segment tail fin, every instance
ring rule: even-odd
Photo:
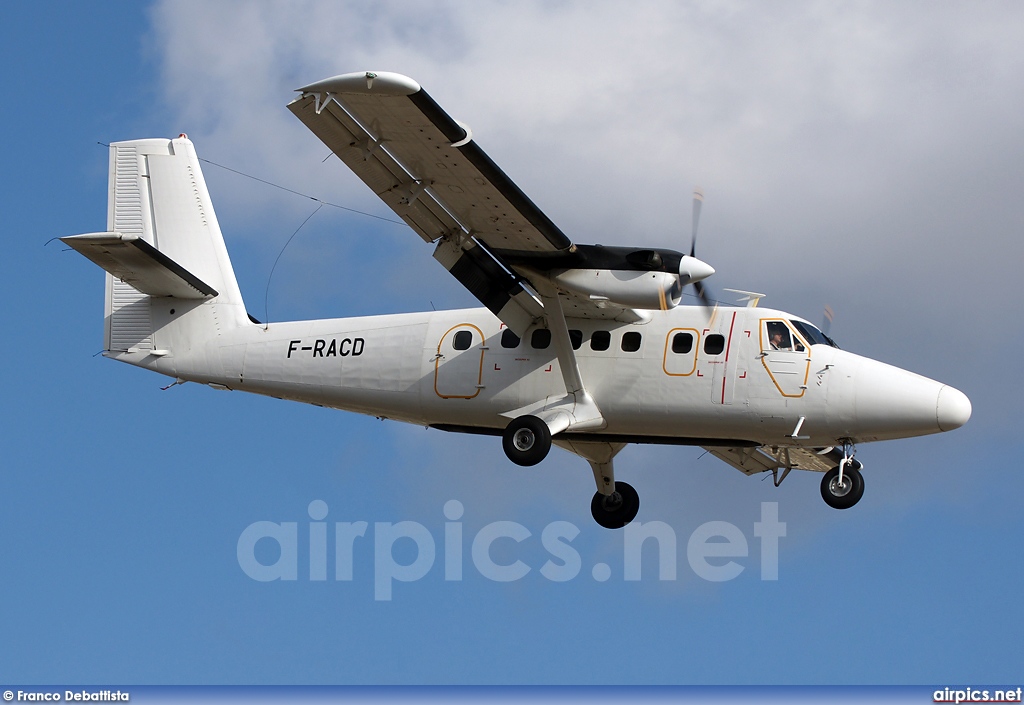
[[[110,147],[107,232],[62,238],[69,245],[106,269],[105,348],[110,352],[161,354],[154,339],[155,323],[163,326],[168,311],[178,302],[178,322],[190,316],[193,322],[169,337],[177,338],[184,333],[190,338],[216,335],[218,327],[236,327],[249,322],[193,144],[183,135],[173,140],[153,139],[114,143]],[[191,315],[204,302],[217,303],[215,315]]]

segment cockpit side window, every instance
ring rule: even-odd
[[[796,337],[792,333],[789,327],[783,321],[767,321],[765,324],[768,349],[774,350],[804,352],[805,348],[802,342]]]
[[[792,339],[788,328],[784,323],[777,321],[770,321],[766,323],[768,346],[774,350],[792,350]]]

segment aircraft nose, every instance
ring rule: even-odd
[[[949,431],[963,426],[970,418],[972,411],[971,402],[965,394],[954,388],[944,384],[937,395],[936,412],[936,418],[938,426],[941,431]]]

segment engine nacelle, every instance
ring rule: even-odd
[[[681,302],[682,288],[679,275],[673,273],[658,271],[641,271],[598,269],[568,269],[552,277],[555,283],[559,286],[598,300],[605,300],[625,307],[637,309],[667,310],[675,307]]]

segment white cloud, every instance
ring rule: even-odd
[[[847,331],[893,337],[904,324],[873,315],[896,301],[902,314],[938,323],[951,316],[1001,326],[1002,310],[976,304],[979,293],[1011,299],[1018,261],[1022,260],[1021,135],[1024,7],[1018,4],[766,3],[590,2],[379,2],[371,4],[302,1],[289,3],[181,0],[156,5],[153,22],[163,69],[165,110],[185,125],[204,156],[319,196],[386,215],[386,209],[334,159],[321,165],[327,151],[284,107],[295,87],[333,74],[366,69],[399,71],[415,77],[452,115],[472,125],[477,141],[564,230],[577,241],[686,247],[692,185],[700,183],[706,192],[701,253],[720,270],[713,285],[766,290],[777,305],[803,296],[798,312],[811,316],[827,298],[847,317]],[[308,212],[308,203],[220,176],[218,205],[261,237],[279,242]],[[412,235],[397,267],[432,267],[428,254]]]

